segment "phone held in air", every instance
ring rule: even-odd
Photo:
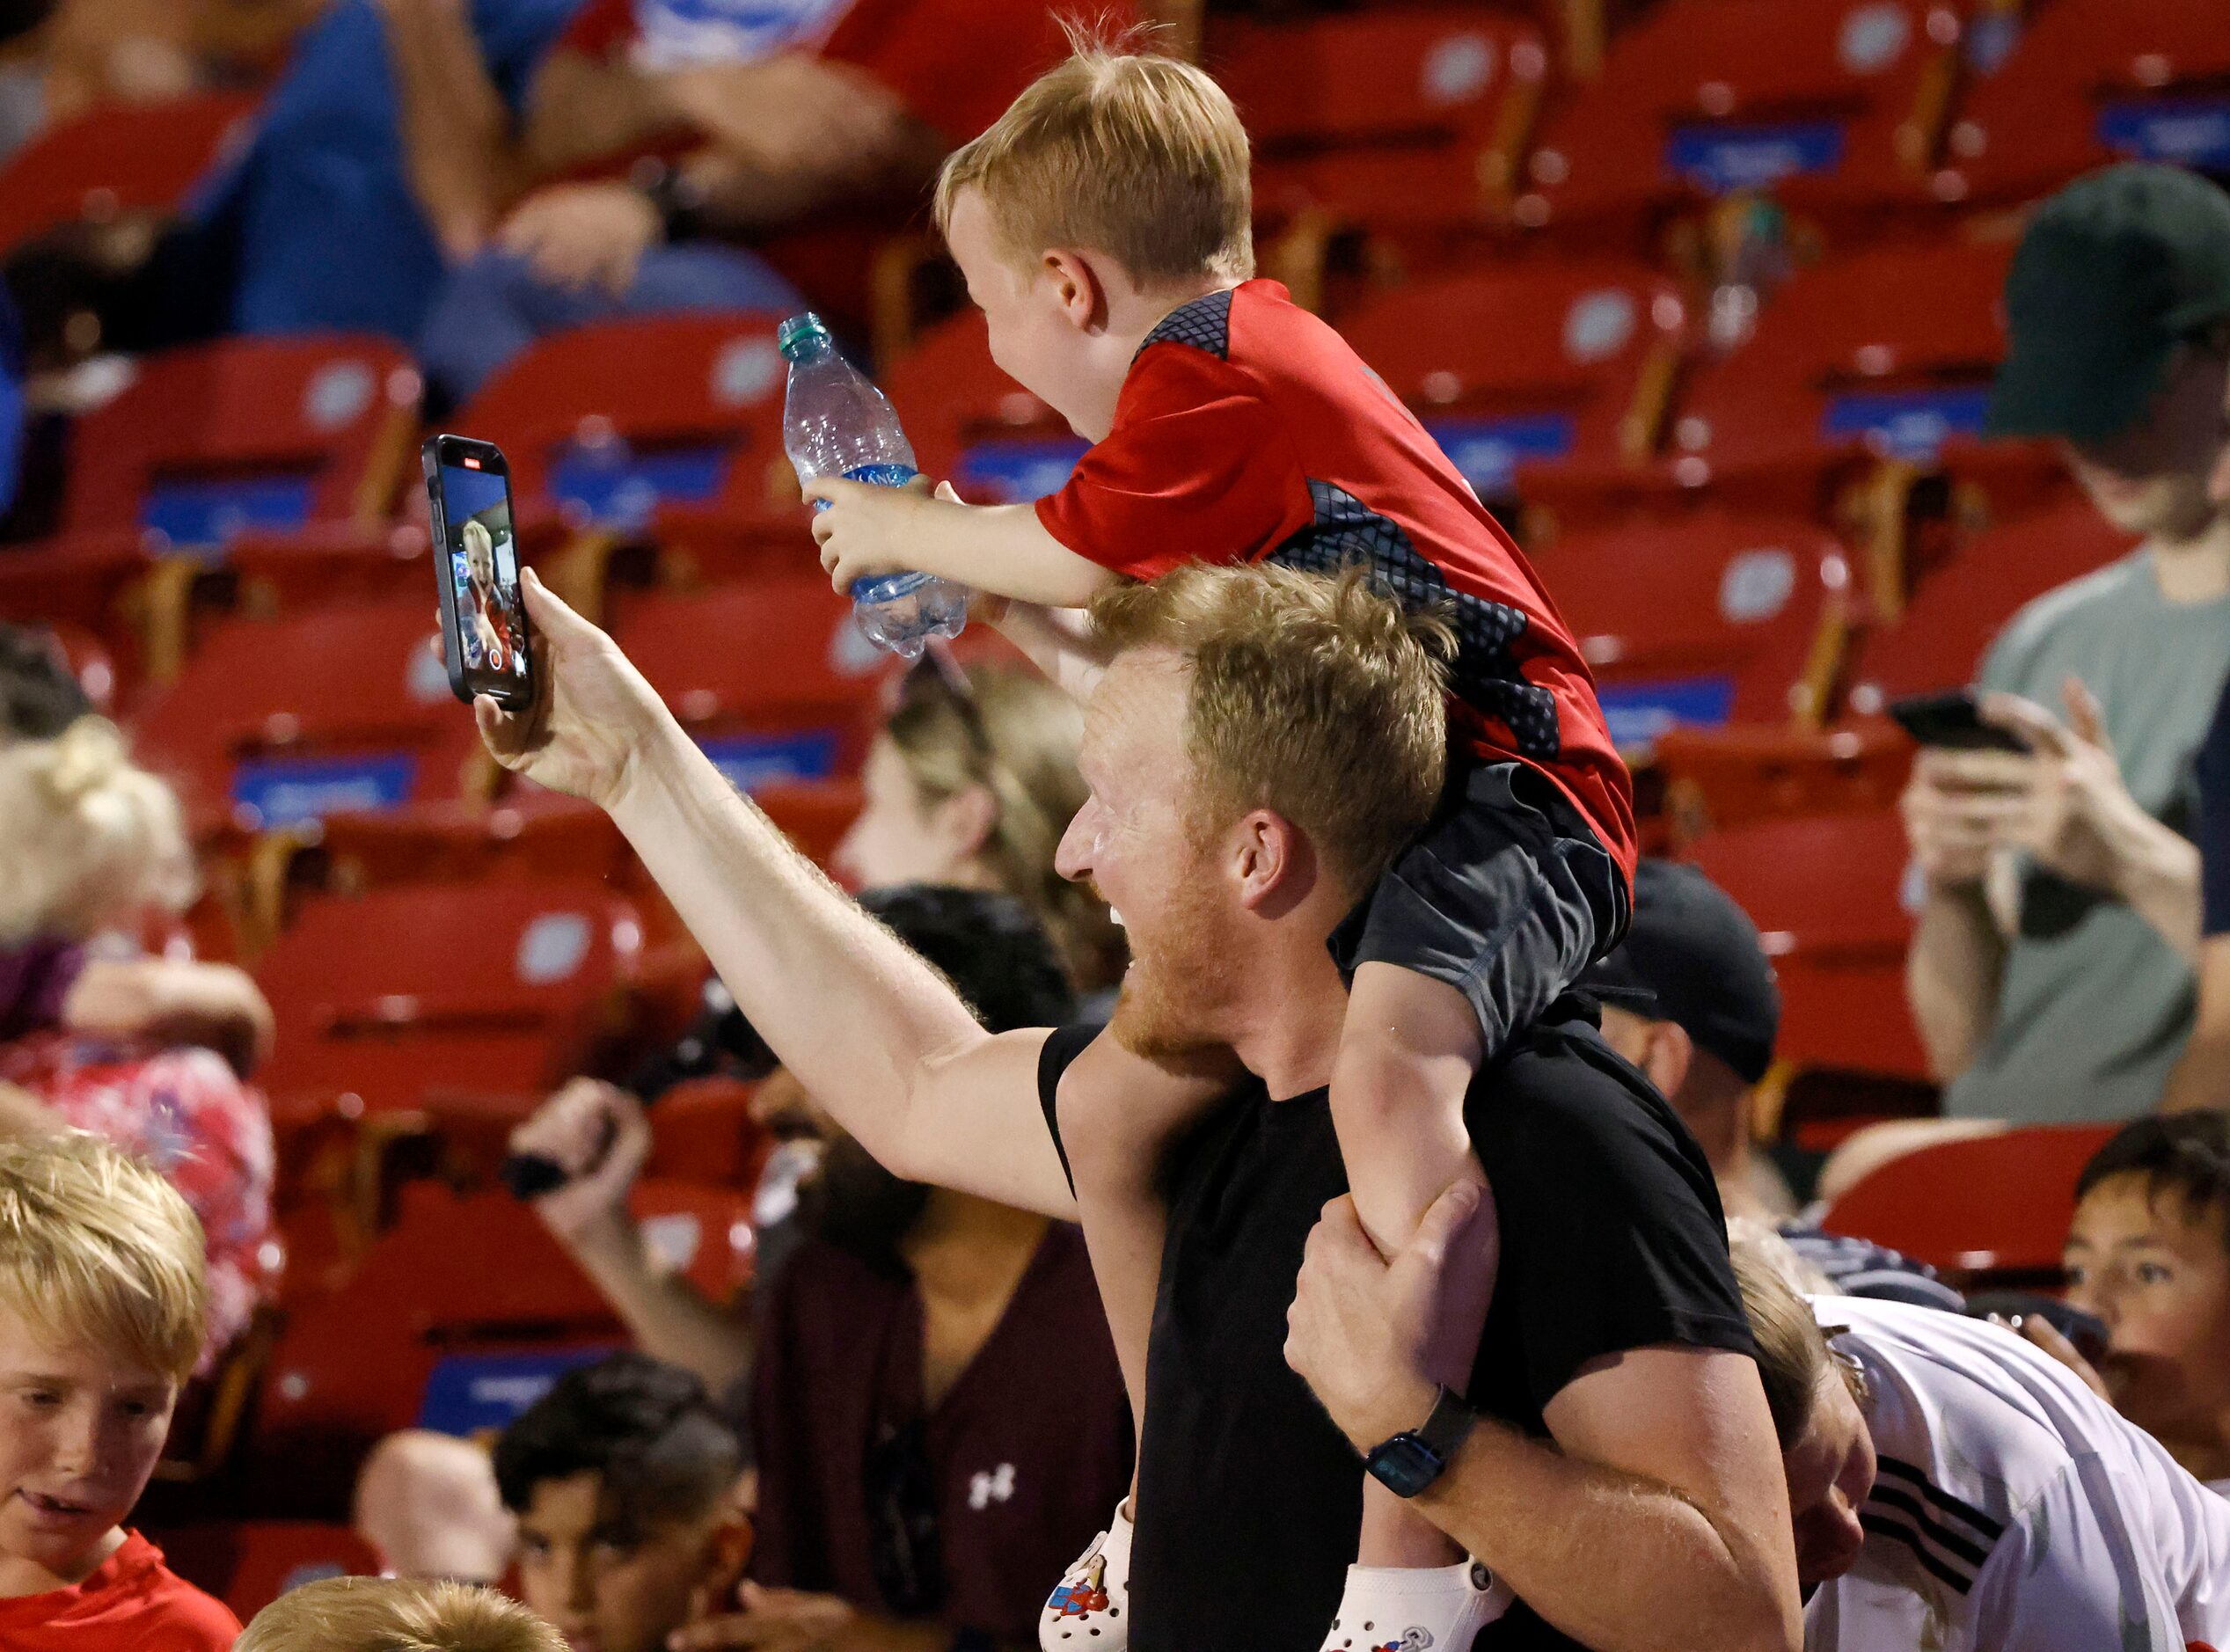
[[[421,449],[435,562],[443,651],[452,692],[467,705],[484,693],[508,711],[524,711],[535,699],[529,623],[522,595],[508,464],[495,445],[449,434],[429,437]]]
[[[1969,689],[1900,698],[1888,705],[1888,713],[1920,745],[1965,750],[1998,750],[2023,753],[2029,749],[2020,736],[1982,718],[1977,696]]]

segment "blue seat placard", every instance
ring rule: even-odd
[[[1841,164],[1845,143],[1844,127],[1839,121],[1820,121],[1751,124],[1707,122],[1678,125],[1669,133],[1663,159],[1667,171],[1707,195],[1722,195],[1744,188],[1762,188],[1790,177],[1832,172]]]
[[[1645,748],[1667,730],[1677,726],[1711,727],[1724,726],[1730,718],[1735,691],[1734,678],[1725,676],[1707,676],[1689,678],[1628,683],[1598,683],[1598,694],[1613,743],[1621,750]]]
[[[1426,422],[1427,430],[1481,499],[1507,494],[1512,488],[1516,469],[1522,463],[1568,457],[1574,444],[1576,420],[1568,413],[1546,413],[1495,417],[1447,418]]]
[[[995,441],[979,443],[967,450],[959,461],[954,482],[964,492],[998,503],[1029,503],[1057,492],[1067,482],[1075,464],[1090,445],[1080,439],[1050,437],[1043,439]]]
[[[306,473],[252,477],[170,479],[152,482],[141,500],[140,521],[143,530],[162,535],[179,550],[215,550],[245,530],[287,532],[301,530],[310,517],[315,478]]]
[[[378,811],[398,807],[408,800],[415,780],[416,757],[410,752],[352,757],[266,757],[244,761],[235,771],[231,791],[233,803],[265,829],[290,825],[344,811]]]
[[[822,729],[780,735],[723,736],[702,741],[700,746],[718,771],[735,786],[747,793],[766,784],[826,778],[835,772],[841,740],[841,730]]]
[[[2097,112],[2095,130],[2101,144],[2123,157],[2206,168],[2230,167],[2230,98],[2185,97],[2153,99],[2128,99],[2106,104]]]
[[[726,481],[733,451],[727,444],[664,448],[639,452],[614,444],[575,444],[562,450],[553,461],[549,484],[552,498],[595,521],[640,524],[662,501],[700,503],[717,496]]]
[[[1915,461],[1931,460],[1950,435],[1979,435],[1983,433],[1990,393],[1987,386],[1973,385],[1908,391],[1852,391],[1832,396],[1823,414],[1821,435],[1832,441],[1859,439],[1887,457]]]
[[[455,1436],[469,1436],[482,1429],[502,1429],[535,1402],[566,1372],[618,1351],[615,1346],[600,1344],[518,1354],[462,1354],[442,1356],[431,1373],[422,1397],[418,1427]]]

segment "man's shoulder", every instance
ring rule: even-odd
[[[1619,1057],[1585,1021],[1542,1022],[1521,1035],[1504,1061],[1481,1069],[1467,1100],[1466,1111],[1483,1151],[1490,1140],[1505,1151],[1554,1159],[1563,1152],[1627,1150],[1637,1144],[1677,1158],[1685,1157],[1686,1136],[1671,1108],[1641,1074]]]
[[[2146,588],[2150,578],[2148,564],[2142,552],[2132,552],[2033,598],[2021,607],[2001,630],[1992,649],[1992,657],[2026,655],[2047,646],[2077,640],[2087,628],[2105,619],[2126,603],[2153,595]]]

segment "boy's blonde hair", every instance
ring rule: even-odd
[[[1249,145],[1244,127],[1228,96],[1206,72],[1174,58],[1123,49],[1131,36],[1108,42],[1071,26],[1071,56],[1028,86],[991,128],[947,157],[938,179],[933,212],[940,231],[947,234],[955,201],[969,187],[982,192],[1005,252],[1027,263],[1049,248],[1085,248],[1108,254],[1144,287],[1201,279],[1241,281],[1254,274]]]
[[[449,1581],[344,1576],[311,1583],[291,1590],[255,1616],[237,1641],[233,1652],[567,1652],[566,1642],[555,1629],[524,1606],[488,1588]]]
[[[113,924],[135,919],[150,910],[182,910],[195,893],[194,870],[182,811],[174,793],[162,779],[134,764],[120,731],[104,718],[82,717],[54,739],[0,745],[0,942],[43,934],[81,940]]]
[[[184,1199],[157,1170],[87,1132],[69,1131],[0,1142],[0,1299],[24,1319],[39,1336],[60,1346],[88,1344],[146,1370],[185,1379],[196,1365],[205,1336],[204,1239],[198,1221]]]
[[[1407,613],[1358,568],[1327,576],[1269,564],[1222,567],[1188,563],[1150,583],[1117,585],[1095,598],[1090,614],[1097,634],[1112,654],[1149,647],[1180,654],[1190,669],[1186,735],[1192,771],[1190,800],[1197,830],[1212,834],[1253,808],[1269,808],[1310,836],[1331,874],[1352,895],[1367,889],[1429,816],[1441,793],[1446,767],[1445,662],[1453,651],[1453,634],[1440,618]]]

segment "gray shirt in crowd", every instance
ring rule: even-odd
[[[1946,1091],[1946,1115],[2040,1123],[2122,1119],[2151,1111],[2191,1028],[2196,991],[2193,973],[2152,927],[2124,905],[2030,866],[2023,868],[2020,924],[2005,958],[1993,1031],[1970,1067]],[[2174,604],[2162,596],[2147,552],[2137,552],[2031,602],[2000,633],[1981,666],[1980,686],[2020,694],[2061,715],[2061,682],[2073,673],[2098,697],[2125,784],[2137,803],[2181,832],[2190,832],[2192,764],[2230,669],[2230,596],[2196,604]]]

